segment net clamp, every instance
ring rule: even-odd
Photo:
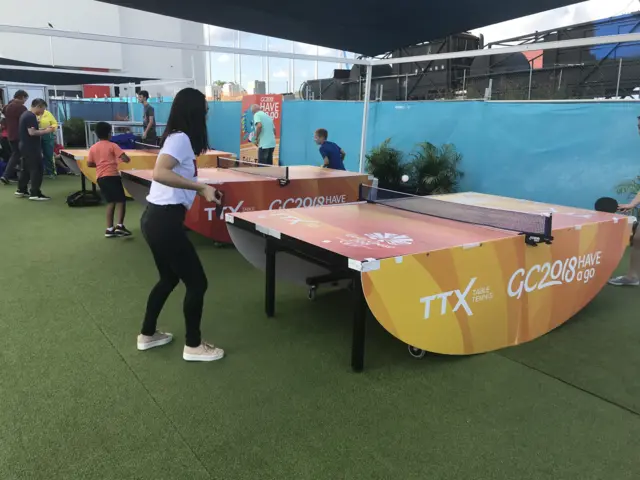
[[[549,245],[551,245],[553,241],[553,237],[543,236],[536,234],[526,233],[522,233],[525,237],[525,242],[527,245],[535,247],[542,243]]]

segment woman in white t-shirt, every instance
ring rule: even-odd
[[[144,321],[136,344],[139,351],[169,344],[173,338],[172,334],[158,331],[156,327],[159,315],[168,297],[181,279],[186,287],[184,306],[186,334],[183,358],[188,361],[215,361],[225,356],[223,350],[201,340],[200,328],[204,297],[208,284],[204,270],[194,247],[188,238],[183,225],[186,213],[193,203],[196,195],[201,195],[206,201],[219,203],[218,194],[215,188],[204,183],[198,183],[196,157],[208,149],[206,118],[208,108],[205,97],[199,90],[187,88],[180,91],[174,99],[162,141],[162,145],[154,170],[153,179],[147,200],[148,204],[141,220],[141,230],[152,252],[160,277],[149,296]]]

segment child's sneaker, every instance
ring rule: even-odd
[[[133,234],[123,225],[117,225],[115,228],[115,233],[119,236],[130,236]]]
[[[113,238],[118,236],[117,232],[116,234],[116,229],[113,227],[109,228],[107,228],[105,232],[105,237],[108,238]]]
[[[218,360],[224,357],[224,352],[223,350],[205,342],[202,342],[200,346],[196,347],[192,347],[184,346],[183,359],[187,361],[197,361],[208,362]]]
[[[165,333],[160,331],[156,331],[153,336],[148,336],[140,334],[137,339],[137,349],[141,351],[147,350],[153,348],[165,345],[171,342],[174,336],[170,333]]]
[[[28,192],[26,191],[17,190],[14,194],[17,198],[27,198],[30,196]]]

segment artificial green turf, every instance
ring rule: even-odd
[[[148,292],[156,278],[152,259],[139,233],[140,206],[130,203],[128,226],[138,236],[132,239],[103,239],[103,208],[70,209],[63,198],[78,187],[75,177],[45,182],[45,191],[55,199],[46,205],[13,198],[13,188],[0,188],[0,243],[4,252],[0,264],[0,479],[396,479],[636,479],[640,470],[640,321],[637,317],[640,301],[637,291],[607,288],[588,309],[556,332],[527,345],[494,354],[465,358],[429,357],[417,362],[374,321],[368,325],[366,373],[356,376],[349,369],[350,321],[344,293],[319,294],[315,302],[308,302],[305,290],[278,284],[277,317],[268,321],[263,315],[263,277],[231,248],[214,248],[205,238],[193,236],[210,280],[203,324],[204,337],[226,348],[228,358],[211,364],[188,364],[181,359],[183,330],[181,308],[182,286],[169,298],[160,325],[177,335],[173,345],[143,353],[135,351],[135,341]]]

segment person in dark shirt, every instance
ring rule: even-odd
[[[45,129],[39,129],[38,121],[37,117],[42,115],[46,108],[46,102],[42,99],[34,99],[31,105],[31,109],[22,114],[19,121],[19,149],[23,159],[23,168],[20,174],[18,182],[18,189],[15,194],[19,198],[27,197],[31,200],[38,201],[50,200],[51,199],[42,193],[41,188],[43,177],[43,170],[41,137],[54,131],[54,127],[49,127]],[[29,193],[27,189],[29,182],[31,183],[31,192]]]
[[[144,131],[141,138],[144,143],[155,145],[157,142],[157,138],[155,116],[154,108],[148,103],[149,93],[143,90],[138,93],[138,101],[143,104],[144,111],[143,114],[143,127]]]
[[[323,160],[323,167],[339,170],[345,170],[344,163],[343,163],[346,153],[335,143],[328,141],[328,134],[327,130],[322,128],[315,131],[314,138],[316,144],[320,145],[319,151]]]
[[[28,98],[27,92],[23,90],[18,90],[14,95],[13,100],[5,106],[2,112],[5,117],[5,124],[7,135],[7,139],[11,148],[11,156],[6,167],[4,174],[0,178],[0,182],[7,185],[14,179],[16,170],[19,164],[21,155],[19,149],[19,120],[21,116],[26,110],[25,103]]]

